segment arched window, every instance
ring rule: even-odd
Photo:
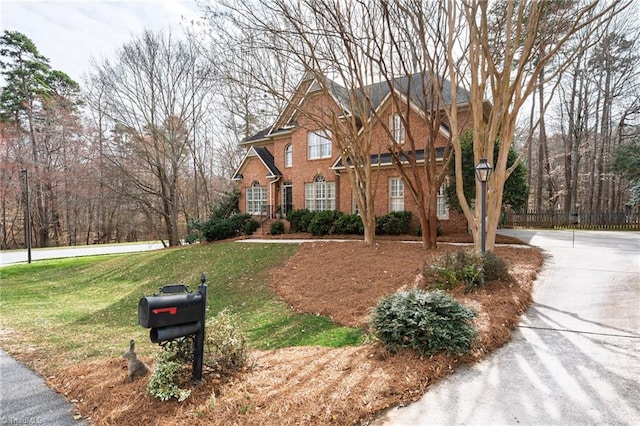
[[[266,187],[262,187],[258,181],[254,181],[251,186],[246,189],[246,202],[247,206],[246,213],[251,214],[257,215],[267,211],[267,191]]]
[[[292,145],[288,144],[285,148],[285,156],[284,161],[285,167],[292,167],[293,159]]]
[[[305,183],[305,207],[312,211],[335,210],[336,206],[335,199],[335,182],[326,182],[324,176],[320,175],[314,176],[313,183]]]

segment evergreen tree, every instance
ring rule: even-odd
[[[513,172],[505,182],[504,189],[503,204],[509,206],[516,211],[520,211],[526,207],[528,189],[527,184],[527,174],[526,167],[520,162]],[[473,132],[467,131],[461,137],[463,180],[465,197],[469,200],[475,199],[475,165],[473,162]],[[447,201],[450,207],[460,210],[460,206],[456,193],[455,172],[452,166],[449,171],[449,182],[447,188]],[[508,154],[507,167],[511,168],[518,159],[518,154],[512,146]],[[499,141],[495,141],[494,158],[489,161],[492,165],[496,164],[498,153],[498,149]]]

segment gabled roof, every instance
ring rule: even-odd
[[[241,145],[263,141],[267,141],[274,137],[281,135],[284,135],[292,131],[294,129],[291,127],[287,128],[283,128],[272,131],[272,126],[267,128],[260,131],[254,135],[244,139],[240,142],[240,146]]]
[[[275,164],[273,155],[269,152],[268,148],[252,146],[247,152],[246,154],[233,176],[233,180],[242,180],[242,172],[248,160],[251,158],[257,157],[262,162],[266,169],[268,178],[273,178],[282,176],[282,174]]]
[[[289,104],[278,118],[272,127],[263,130],[241,142],[241,144],[253,143],[262,140],[267,140],[275,136],[291,131],[295,123],[295,118],[297,114],[297,108],[303,103],[306,96],[318,86],[317,77],[310,73],[306,73],[299,83]],[[397,78],[392,81],[393,90],[397,94],[409,97],[410,101],[419,108],[425,108],[431,100],[424,97],[424,85],[427,81],[421,73],[411,75]],[[388,97],[392,90],[389,83],[384,81],[360,88],[355,95],[364,105],[364,97],[367,96],[370,100],[372,108],[377,109]],[[330,94],[346,115],[353,113],[349,110],[351,94],[349,90],[330,80],[325,79],[324,83]],[[452,103],[451,86],[450,81],[443,79],[443,101],[448,105]],[[457,104],[467,104],[470,100],[470,95],[465,89],[457,88]],[[367,108],[368,115],[371,109]]]
[[[372,166],[383,166],[392,165],[392,155],[389,151],[385,153],[377,154],[371,154],[371,160]],[[339,156],[338,158],[331,168],[331,169],[336,170],[341,170],[345,169],[341,158]],[[417,162],[424,162],[424,149],[419,149],[421,150],[416,150],[415,154]],[[436,159],[441,159],[444,157],[445,147],[436,147]],[[403,154],[402,162],[408,161]],[[352,162],[348,162],[350,167]],[[411,154],[410,152],[407,154]]]

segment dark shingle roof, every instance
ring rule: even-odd
[[[269,171],[272,176],[281,176],[282,174],[275,164],[273,155],[269,152],[267,148],[263,147],[253,147],[256,153],[261,159]]]
[[[409,95],[412,102],[422,108],[426,107],[431,103],[431,99],[428,98],[429,94],[429,89],[424,86],[428,78],[419,73],[412,75],[396,78],[392,83],[395,90],[402,94]],[[361,99],[365,94],[370,97],[372,106],[376,109],[391,91],[389,82],[384,81],[362,88],[358,95]],[[444,104],[449,106],[452,102],[451,87],[450,82],[445,79],[442,83],[443,91],[442,95]],[[469,93],[461,88],[457,88],[457,104],[463,104],[469,101]]]
[[[238,180],[242,179],[242,175],[240,171],[243,167],[248,157],[252,157],[251,152],[254,152],[260,159],[267,169],[268,172],[267,177],[273,177],[282,176],[282,174],[275,164],[274,158],[267,148],[254,146],[249,149],[246,155],[241,164],[236,171],[232,179],[234,180]]]
[[[407,76],[397,78],[392,82],[394,87],[399,93],[408,94],[412,102],[422,108],[432,101],[425,98],[424,84],[426,80],[421,73],[417,73]],[[389,84],[384,81],[358,89],[357,97],[365,106],[364,99],[365,95],[369,98],[373,108],[378,108],[380,104],[387,96],[391,89]],[[350,113],[349,109],[350,103],[350,94],[349,90],[332,81],[326,80],[326,85],[331,90],[332,94],[346,113]],[[288,128],[281,128],[277,129],[267,128],[244,140],[240,143],[244,144],[253,142],[276,135],[291,130]],[[443,100],[446,105],[450,105],[452,101],[451,94],[451,83],[446,79],[443,80]],[[457,104],[463,104],[468,103],[470,99],[469,93],[462,88],[458,88],[457,95]],[[367,115],[371,112],[367,107]]]
[[[373,166],[392,164],[392,155],[389,151],[385,153],[377,154],[371,154],[371,162]],[[424,149],[419,149],[421,150],[416,150],[415,155],[417,161],[424,161]],[[436,147],[436,158],[443,158],[445,149],[444,147]],[[343,162],[340,158],[333,168],[336,169],[340,169],[344,168]],[[402,162],[407,161],[406,156],[402,155]],[[413,153],[409,152],[406,154],[410,155]],[[350,167],[352,162],[349,162]]]
[[[240,143],[241,145],[250,143],[258,141],[269,137],[274,136],[280,133],[285,133],[291,129],[279,129],[272,131],[271,127],[267,127],[269,128],[264,129],[253,135],[244,139]]]

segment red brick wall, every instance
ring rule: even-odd
[[[267,186],[268,204],[277,206],[282,204],[282,183],[291,181],[293,196],[293,209],[300,209],[305,207],[304,189],[305,183],[312,182],[317,175],[322,175],[327,182],[336,182],[336,207],[346,213],[353,214],[353,199],[351,187],[346,169],[337,174],[331,168],[339,155],[334,144],[331,157],[327,159],[307,160],[307,136],[309,132],[326,129],[315,121],[301,115],[297,117],[297,127],[291,134],[268,142],[262,142],[256,145],[265,146],[273,155],[275,164],[282,173],[282,178],[273,185],[266,177],[267,170],[257,157],[249,158],[241,171],[243,178],[238,184],[240,191],[240,208],[243,213],[246,209],[245,188],[251,186],[254,181],[260,182],[261,186]],[[389,212],[389,178],[400,176],[394,167],[386,167],[377,171],[376,207],[375,214],[381,216]],[[328,117],[331,112],[339,115],[340,111],[334,101],[318,92],[307,97],[306,106],[309,110],[323,111]],[[416,111],[410,110],[406,131],[415,138],[418,147],[427,136],[427,130],[422,119]],[[448,232],[459,231],[466,231],[467,225],[463,215],[452,210],[449,214],[449,219],[441,220],[443,228]],[[372,137],[379,142],[374,149],[381,153],[387,152],[389,138],[383,126],[379,125],[373,129]],[[417,218],[417,208],[406,188],[405,190],[405,210],[411,211]],[[290,143],[293,148],[293,167],[284,167],[285,148]],[[381,119],[388,123],[392,112],[391,103],[381,109]],[[441,135],[438,139],[438,146],[445,146],[446,141]]]

